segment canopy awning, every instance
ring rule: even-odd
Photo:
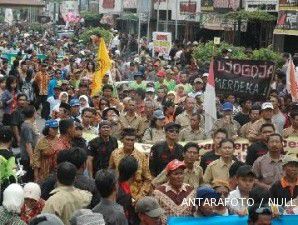
[[[0,0],[0,7],[32,7],[44,7],[45,5],[44,1],[42,0]]]

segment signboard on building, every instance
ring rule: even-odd
[[[214,11],[224,12],[229,11],[236,11],[240,6],[240,0],[213,0],[213,3]]]
[[[136,9],[137,7],[137,0],[123,0],[123,8],[128,9]],[[119,0],[115,0],[120,2],[122,1]]]
[[[199,13],[201,12],[201,0],[177,0],[177,5],[174,5],[176,6],[172,8],[172,20],[176,20],[195,21],[199,21],[200,17]]]
[[[246,0],[245,3],[245,10],[248,11],[253,11],[260,10],[270,12],[277,12],[278,10],[278,0]]]
[[[113,14],[117,14],[121,13],[122,8],[121,3],[122,3],[121,1],[113,0],[99,0],[99,13],[107,14],[105,13]]]
[[[296,0],[279,0],[279,10],[298,10],[298,1]]]
[[[168,0],[168,3],[167,0],[153,0],[154,2],[154,9],[157,10],[167,10],[167,5],[170,11],[173,8],[171,7],[176,5],[176,0]]]
[[[165,56],[166,57],[168,57],[172,46],[172,33],[166,32],[153,32],[153,36],[152,34],[153,40],[153,54],[154,56],[157,52]]]
[[[201,10],[204,12],[208,12],[213,11],[222,12],[233,11],[237,10],[240,6],[240,0],[201,0]]]
[[[223,30],[227,31],[238,30],[238,23],[232,20],[226,19],[222,14],[214,13],[203,13],[202,16],[202,27],[206,29],[213,30]],[[243,21],[241,22],[241,26],[240,28],[242,32],[246,32],[247,28],[247,21]]]
[[[275,26],[274,34],[296,35],[298,35],[298,11],[296,10],[292,11],[279,11],[279,14],[276,27]]]
[[[243,60],[229,59],[217,58],[214,62],[215,85],[216,89],[216,93],[220,95],[232,94],[238,97],[254,99],[255,100],[266,100],[269,92],[270,86],[271,81],[274,75],[275,69],[275,64],[269,61],[249,60]]]

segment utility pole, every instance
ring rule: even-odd
[[[239,18],[238,21],[237,37],[237,43],[236,41],[237,45],[239,45],[240,47],[241,43],[241,21],[242,23],[241,18]],[[238,11],[241,11],[242,9],[243,2],[244,1],[240,0],[240,3]]]
[[[168,31],[168,27],[169,15],[169,0],[166,0],[166,27],[165,31],[167,32]]]
[[[160,17],[159,12],[160,4],[160,0],[158,0],[158,4],[157,13],[157,20],[156,31],[159,31],[159,15]]]
[[[149,8],[148,12],[147,29],[147,40],[149,44],[150,34],[150,22],[151,16],[152,4],[152,0],[148,0],[148,10]]]
[[[177,19],[178,15],[177,17],[178,13],[178,0],[176,0],[176,13],[175,28],[175,40],[179,39],[178,38],[178,17]]]

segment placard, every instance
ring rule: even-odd
[[[233,94],[240,98],[248,98],[254,100],[266,100],[268,95],[271,81],[274,75],[275,67],[275,63],[268,61],[246,60],[229,59],[217,58],[214,62],[214,71],[215,79],[216,95],[222,95]]]
[[[166,57],[168,57],[169,54],[172,46],[172,33],[166,32],[153,32],[153,55],[157,54],[155,53],[157,52],[161,54]]]

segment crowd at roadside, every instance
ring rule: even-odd
[[[27,26],[21,24],[1,32],[0,47],[0,84],[2,124],[0,128],[0,175],[1,193],[0,224],[10,225],[65,224],[108,224],[155,225],[166,224],[168,216],[189,216],[200,217],[237,215],[242,216],[248,215],[248,224],[269,224],[273,217],[298,213],[298,150],[290,155],[283,148],[283,138],[298,137],[298,103],[293,102],[286,88],[286,75],[290,54],[284,53],[284,66],[277,70],[271,84],[271,91],[266,101],[256,102],[250,99],[240,99],[232,93],[226,96],[217,97],[217,119],[211,131],[205,132],[205,120],[203,106],[209,66],[199,67],[191,54],[198,42],[175,42],[167,59],[157,54],[152,56],[152,43],[143,40],[138,54],[138,43],[134,37],[114,31],[113,37],[108,46],[112,65],[109,72],[103,76],[101,90],[91,96],[91,89],[97,67],[96,54],[98,49],[91,42],[86,44],[74,38],[58,38],[51,27],[41,34],[28,30]],[[240,136],[250,141],[245,162],[239,161],[235,155],[235,142]],[[198,147],[201,140],[212,139],[212,150],[207,152]],[[137,142],[152,145],[149,154],[135,148]],[[36,118],[45,120],[43,129],[39,130]],[[222,58],[230,58],[230,49],[223,49]],[[270,199],[278,199],[280,204],[270,205]],[[14,154],[11,148],[20,148],[20,154]],[[215,200],[216,204],[207,204],[206,200]],[[218,204],[223,199],[228,199],[227,204]],[[78,28],[75,32],[77,36],[84,28]],[[231,202],[236,199],[237,205]],[[252,200],[255,204],[249,207]]]

